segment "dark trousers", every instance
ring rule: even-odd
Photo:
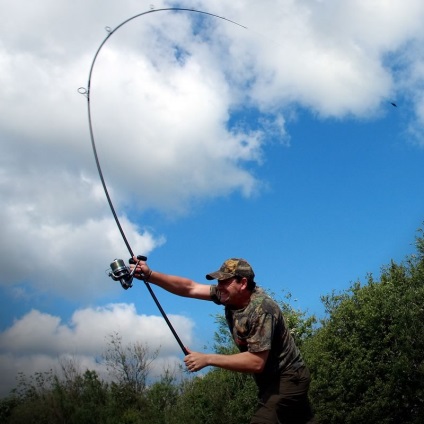
[[[259,398],[257,410],[251,420],[251,424],[316,424],[308,398],[308,390],[310,382],[310,374],[307,366],[303,366],[295,370],[288,370],[281,374],[279,378],[269,384],[263,392],[259,394]]]

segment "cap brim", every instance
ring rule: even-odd
[[[222,271],[217,271],[206,275],[206,279],[209,280],[223,280],[234,277],[235,275],[236,274],[221,272]]]

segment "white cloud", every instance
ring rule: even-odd
[[[0,372],[2,376],[0,391],[3,395],[16,385],[16,376],[20,372],[28,376],[36,372],[42,372],[57,368],[61,359],[70,355],[83,373],[86,368],[95,370],[106,379],[105,368],[98,359],[106,350],[109,336],[118,333],[124,346],[140,342],[152,353],[159,348],[159,355],[152,370],[152,375],[159,375],[165,366],[171,366],[182,360],[180,349],[163,319],[156,316],[138,315],[133,304],[111,304],[103,307],[81,309],[75,312],[69,323],[63,323],[59,317],[33,310],[18,320],[0,334]],[[184,340],[190,345],[193,339],[194,323],[184,316],[170,315],[169,318],[178,334],[184,334]]]
[[[389,99],[399,95],[411,96],[413,92],[403,93],[398,90],[408,78],[408,72],[402,75],[402,80],[387,64],[388,57],[400,57],[413,39],[422,44],[424,33],[422,23],[424,15],[424,4],[418,0],[403,1],[399,0],[388,2],[384,0],[375,2],[359,1],[339,2],[335,0],[309,1],[268,1],[260,2],[243,2],[219,3],[219,14],[229,16],[247,26],[248,30],[240,33],[232,32],[230,46],[235,65],[239,67],[241,78],[250,82],[251,91],[248,95],[265,110],[284,108],[291,104],[297,104],[312,110],[321,117],[356,117],[367,118],[378,115],[382,106],[386,106]],[[404,66],[410,70],[411,63],[399,62],[395,66]],[[422,55],[414,56],[413,63],[419,62]],[[201,2],[195,2],[196,6],[201,7]]]
[[[103,282],[107,276],[106,269],[110,263],[104,263],[105,257],[110,262],[117,257],[128,258],[129,254],[112,217],[103,215],[108,212],[105,200],[99,198],[98,184],[85,178],[73,179],[66,176],[51,181],[44,175],[34,175],[27,185],[21,175],[20,184],[14,186],[14,202],[7,203],[0,211],[0,218],[8,224],[4,229],[0,246],[0,265],[3,269],[1,284],[9,286],[24,281],[29,281],[32,286],[46,292],[50,292],[74,299],[93,299],[99,290],[103,292],[108,291]],[[164,242],[164,238],[138,228],[122,215],[120,221],[134,252],[147,255],[156,247]],[[6,180],[4,186],[7,190],[10,186]],[[110,291],[115,287],[111,284]]]

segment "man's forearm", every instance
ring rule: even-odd
[[[229,370],[239,372],[254,373],[258,373],[262,371],[264,367],[268,355],[268,351],[264,352],[256,353],[245,352],[229,355],[217,354],[207,354],[207,361],[208,365],[218,367]]]
[[[148,281],[174,294],[185,297],[190,297],[205,300],[210,300],[210,286],[197,283],[190,279],[183,277],[161,273],[156,271],[152,270]]]
[[[184,296],[188,297],[190,293],[190,290],[193,284],[193,281],[187,278],[172,275],[164,274],[153,270],[148,281],[159,286],[168,291],[172,293],[180,296]]]

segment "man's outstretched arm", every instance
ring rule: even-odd
[[[130,265],[131,269],[136,268],[134,275],[135,278],[141,279],[145,279],[150,283],[152,283],[164,289],[169,292],[180,296],[194,298],[204,300],[211,300],[210,293],[210,285],[198,283],[188,278],[166,274],[156,271],[150,269],[146,262],[141,261],[136,265]]]

